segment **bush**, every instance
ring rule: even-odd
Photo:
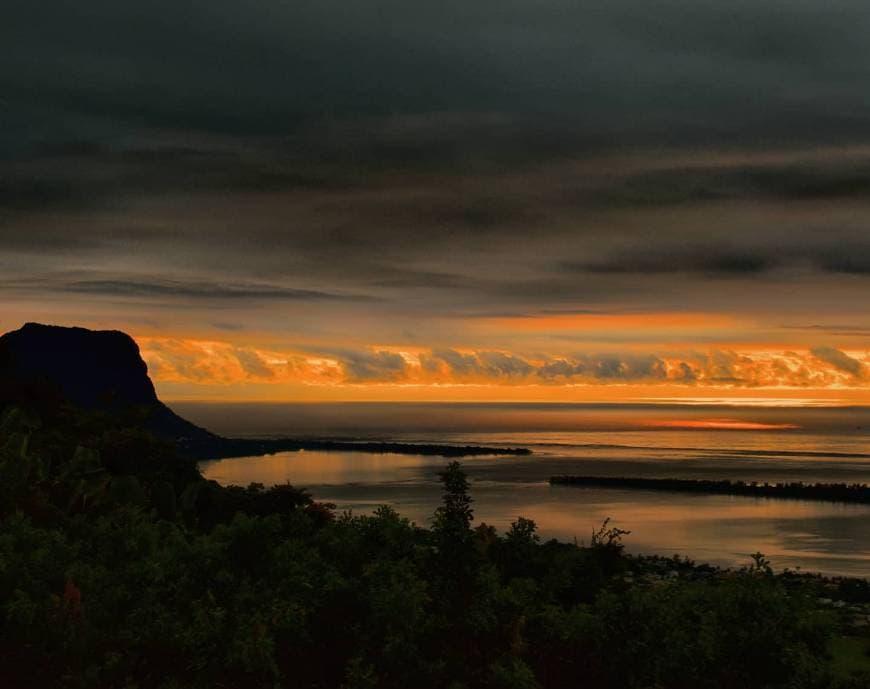
[[[514,689],[586,687],[641,689],[822,687],[827,677],[826,645],[834,627],[797,582],[772,575],[759,555],[757,569],[711,576],[702,581],[681,577],[665,582],[627,584],[623,572],[642,565],[623,554],[622,532],[603,525],[588,548],[552,541],[541,543],[533,521],[519,517],[504,537],[483,524],[475,529],[468,481],[457,462],[443,472],[444,498],[429,529],[418,528],[386,506],[367,516],[340,515],[289,485],[224,488],[165,460],[162,450],[136,433],[107,432],[102,421],[61,414],[44,427],[26,413],[3,416],[0,542],[0,674],[9,686],[106,687],[366,687],[432,689],[452,686]],[[866,596],[866,586],[841,584],[843,593],[856,600]],[[692,563],[666,561],[688,574]],[[41,520],[49,507],[57,513],[54,522]],[[139,450],[145,470],[134,473]]]

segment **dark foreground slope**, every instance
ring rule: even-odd
[[[218,436],[180,417],[159,400],[135,341],[127,334],[117,331],[100,331],[29,323],[0,337],[0,405],[24,402],[36,405],[46,412],[65,403],[87,411],[105,413],[126,418],[129,425],[140,427],[173,444],[184,456],[200,460],[306,449],[314,450],[386,452],[451,456],[455,457],[488,454],[529,454],[528,450],[520,448],[497,448],[377,442],[355,443],[350,442],[284,439],[234,439]]]
[[[868,677],[849,677],[850,670],[862,667],[863,628],[845,630],[850,617],[866,620],[867,582],[774,574],[760,554],[751,568],[730,573],[679,559],[634,558],[623,553],[620,531],[602,527],[587,546],[539,540],[533,521],[518,518],[505,535],[475,521],[469,483],[456,463],[442,473],[443,499],[428,528],[417,527],[386,506],[369,515],[338,514],[292,486],[225,488],[201,478],[193,462],[173,457],[171,446],[116,423],[117,419],[66,410],[47,420],[20,406],[0,411],[0,686],[75,689],[288,688],[311,689],[677,689],[858,689]]]

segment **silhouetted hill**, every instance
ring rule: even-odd
[[[93,331],[82,328],[73,328],[27,323],[21,329],[7,333],[0,338],[0,374],[8,390],[10,382],[18,391],[27,390],[37,394],[55,394],[84,409],[114,410],[137,405],[153,405],[159,401],[147,372],[147,368],[133,339],[121,331]]]
[[[229,439],[214,434],[180,417],[159,400],[135,340],[121,331],[96,331],[75,327],[65,327],[28,323],[19,329],[0,336],[0,405],[25,402],[45,408],[67,403],[86,410],[127,416],[134,423],[173,443],[182,455],[197,459],[264,454],[287,450],[345,450],[455,456],[490,454],[529,454],[528,450],[517,448],[490,448],[475,446],[451,446],[372,442],[363,443],[282,439]]]
[[[185,454],[194,456],[217,448],[222,439],[178,416],[159,400],[136,342],[128,335],[119,331],[96,331],[80,328],[27,323],[20,329],[0,336],[0,403],[29,402],[44,406],[68,403],[85,410],[127,415],[148,430],[173,443]]]

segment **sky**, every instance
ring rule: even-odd
[[[546,0],[316,0],[228,2],[11,1],[0,30],[0,331],[31,321],[125,330],[136,338],[162,397],[179,400],[522,400],[526,401],[747,400],[772,404],[870,404],[870,78],[870,4],[856,0],[613,0],[605,2]]]

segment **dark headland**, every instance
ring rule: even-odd
[[[385,442],[364,442],[283,438],[271,439],[225,438],[198,426],[179,416],[159,399],[135,341],[128,335],[119,331],[97,331],[80,328],[27,323],[23,327],[0,336],[0,405],[28,401],[41,405],[71,404],[84,410],[125,416],[162,439],[171,442],[182,456],[198,460],[269,454],[282,451],[312,450],[434,455],[452,457],[491,455],[528,455],[530,451],[524,448],[514,448]]]

